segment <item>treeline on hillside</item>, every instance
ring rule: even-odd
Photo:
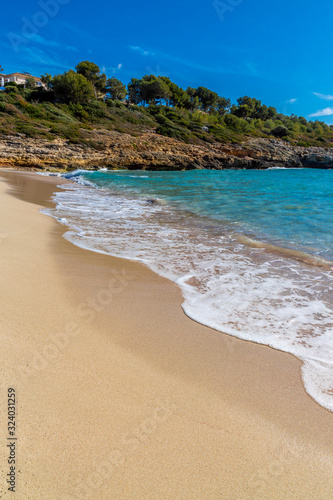
[[[163,135],[174,137],[189,142],[205,141],[236,142],[243,140],[246,136],[275,137],[282,138],[293,144],[305,146],[313,145],[333,147],[333,127],[318,121],[308,121],[303,117],[282,115],[273,107],[262,104],[260,100],[246,96],[238,98],[237,104],[232,104],[229,98],[224,97],[204,87],[182,89],[165,76],[145,75],[140,79],[132,78],[127,86],[116,77],[108,78],[95,63],[84,61],[78,64],[75,69],[53,76],[47,74],[40,76],[45,88],[36,88],[33,77],[27,77],[25,88],[12,82],[5,83],[6,93],[11,99],[5,105],[5,96],[0,96],[0,118],[2,113],[16,114],[10,106],[18,107],[20,112],[27,113],[31,119],[39,117],[47,128],[48,120],[57,121],[54,117],[50,118],[50,104],[59,110],[59,121],[65,121],[64,113],[74,118],[73,127],[79,124],[92,124],[122,131],[137,133],[143,128],[150,128]],[[18,95],[25,99],[26,104],[19,99]]]

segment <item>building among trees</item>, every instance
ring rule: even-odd
[[[43,85],[41,78],[33,76],[29,73],[25,72],[16,72],[7,75],[1,73],[0,76],[0,87],[4,87],[5,83],[12,82],[16,83],[18,85],[22,85],[26,86],[28,78],[29,79],[34,79],[36,87],[42,87]]]

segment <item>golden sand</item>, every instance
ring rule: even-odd
[[[0,172],[0,278],[1,282],[0,337],[0,380],[1,498],[41,500],[74,499],[231,499],[331,499],[333,488],[333,414],[322,408],[305,393],[300,376],[301,363],[293,356],[262,346],[232,338],[198,324],[186,317],[181,308],[182,296],[177,286],[138,264],[80,249],[60,237],[66,228],[38,211],[47,203],[60,180],[24,173]],[[16,494],[6,491],[7,457],[7,387],[14,387],[17,395],[17,464]]]

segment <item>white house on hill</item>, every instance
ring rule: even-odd
[[[6,75],[0,73],[0,87],[4,87],[5,83],[10,82],[14,82],[19,85],[25,85],[26,83],[26,79],[29,77],[35,78],[34,79],[36,83],[36,86],[41,87],[43,86],[41,79],[39,77],[35,77],[32,75],[28,73],[22,72],[24,73],[17,72]]]

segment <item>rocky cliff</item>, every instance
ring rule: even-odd
[[[333,168],[333,149],[294,147],[281,140],[273,139],[252,138],[241,144],[223,144],[219,143],[198,145],[186,144],[178,140],[151,133],[146,133],[136,137],[126,134],[101,130],[90,131],[88,139],[85,144],[72,144],[65,140],[58,138],[51,142],[46,140],[14,136],[6,136],[0,139],[0,166],[10,166],[45,170],[85,168],[89,169],[99,167],[156,170],[176,170],[209,168],[214,169],[266,169],[272,167],[294,167]]]

